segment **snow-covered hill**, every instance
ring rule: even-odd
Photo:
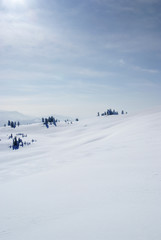
[[[48,129],[40,124],[21,126],[15,129],[0,127],[0,209],[0,239],[15,240],[45,240],[83,240],[121,240],[153,240],[161,240],[161,209],[160,205],[161,199],[161,110],[157,111],[148,112],[132,116],[125,115],[121,116],[98,117],[70,124],[61,123],[56,127],[52,126]],[[19,133],[27,134],[26,141],[31,142],[34,138],[37,142],[14,151],[8,148],[12,140],[7,138],[11,133],[15,135]]]
[[[15,122],[20,121],[22,125],[23,124],[30,124],[28,123],[32,124],[30,123],[40,122],[41,120],[42,119],[30,116],[25,115],[16,111],[4,111],[0,110],[0,126],[4,126],[3,125],[8,123],[8,120],[13,121],[17,121]]]
[[[20,123],[24,125],[25,124],[40,123],[42,121],[42,117],[48,117],[46,118],[50,117],[46,115],[39,117],[37,117],[25,115],[19,112],[15,111],[4,111],[0,110],[0,127],[3,126],[8,123],[8,120],[15,122],[13,121],[17,121],[16,122],[20,121]],[[69,119],[67,120],[74,121],[74,118],[72,117],[60,115],[55,114],[51,114],[49,115],[56,117],[54,118],[62,121]]]

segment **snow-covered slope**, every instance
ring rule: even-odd
[[[20,124],[25,124],[39,122],[42,120],[39,118],[34,117],[25,115],[16,111],[4,111],[0,110],[0,126],[4,126],[3,125],[8,123],[8,120],[13,121],[19,121],[22,123]]]
[[[119,116],[99,117],[82,121],[72,124],[59,123],[58,127],[53,126],[48,129],[39,124],[28,125],[13,129],[6,127],[0,128],[0,222],[0,239],[15,240],[45,240],[83,240],[121,240],[153,240],[161,240],[161,234],[161,161],[161,110],[143,113],[133,116]],[[37,142],[14,151],[8,148],[12,141],[7,138],[11,134],[22,133],[27,134],[26,141],[37,140]]]
[[[19,112],[15,111],[4,111],[0,110],[0,127],[3,126],[8,123],[8,120],[15,122],[14,121],[20,121],[21,124],[25,124],[40,123],[42,121],[42,117],[46,117],[48,118],[49,116],[47,115],[41,116],[41,117],[37,117],[25,115]],[[72,117],[61,115],[54,114],[50,114],[50,116],[53,116],[55,117],[53,118],[63,121],[68,119],[70,121],[74,121],[74,118]]]

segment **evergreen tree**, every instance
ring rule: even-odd
[[[11,128],[14,128],[14,124],[12,120],[10,124]]]
[[[56,127],[57,126],[56,123],[56,121],[54,117],[53,119],[53,123]]]
[[[47,128],[49,127],[48,124],[48,119],[46,117],[45,120],[44,124],[45,124]]]
[[[20,148],[19,147],[19,140],[18,142],[17,138],[16,136],[13,140],[13,150],[16,149]]]

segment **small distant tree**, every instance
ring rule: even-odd
[[[100,113],[98,111],[97,116],[100,116]]]
[[[54,117],[52,116],[50,117],[51,123],[53,123]]]
[[[47,117],[49,118],[42,118],[42,121],[44,125],[48,128],[50,123],[51,126],[53,123],[56,127],[56,122],[59,120],[57,120],[52,116]]]
[[[11,121],[11,125],[10,123],[11,128],[16,128],[16,122]]]
[[[51,123],[51,117],[48,117],[48,122]]]
[[[107,115],[112,115],[112,110],[111,109],[107,109]]]
[[[121,114],[124,114],[124,111],[122,110]]]
[[[14,124],[12,120],[10,124],[11,128],[14,128]]]
[[[77,119],[76,117],[75,121],[79,121],[78,117]]]
[[[44,124],[45,124],[47,128],[49,128],[48,121],[48,119],[46,117],[45,120]]]
[[[57,120],[56,122],[55,118],[53,118],[53,123],[56,127],[57,126],[56,124]]]
[[[20,122],[18,120],[17,124],[18,128],[20,126]]]
[[[11,124],[10,120],[8,120],[8,126],[12,125]]]
[[[48,120],[49,119],[45,118],[44,123],[45,125],[48,124]]]
[[[13,140],[13,150],[20,148],[19,147],[19,141],[18,141],[16,136]]]

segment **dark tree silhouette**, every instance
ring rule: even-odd
[[[19,148],[19,139],[18,141],[16,136],[13,140],[13,150],[15,150]]]

